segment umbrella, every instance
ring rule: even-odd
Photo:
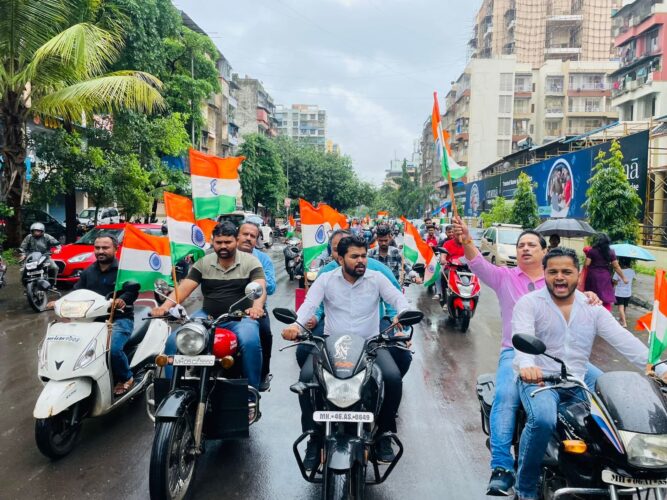
[[[655,261],[656,259],[654,255],[645,249],[641,247],[634,245],[626,243],[619,244],[614,244],[609,247],[613,249],[617,257],[623,257],[640,260],[647,261]]]
[[[534,229],[536,231],[546,236],[555,235],[562,237],[579,237],[588,236],[597,232],[585,221],[569,218],[556,218],[547,220]]]

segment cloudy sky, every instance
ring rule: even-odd
[[[175,5],[184,11],[209,34],[237,73],[260,79],[277,104],[316,104],[328,111],[328,137],[339,144],[343,153],[352,157],[356,169],[363,179],[380,184],[391,159],[411,156],[413,145],[431,111],[433,90],[438,91],[442,102],[452,80],[456,79],[465,67],[467,44],[479,0],[174,0]]]

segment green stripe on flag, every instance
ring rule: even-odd
[[[130,271],[119,269],[116,282],[116,290],[120,290],[123,284],[129,281],[137,282],[140,286],[140,291],[150,291],[154,290],[154,282],[159,279],[167,281],[171,286],[173,283],[171,275],[165,275],[159,272],[149,271],[142,272],[140,271]]]
[[[327,244],[321,244],[323,245],[318,245],[304,248],[303,252],[304,258],[304,269],[307,270],[310,268],[310,263],[315,259],[327,248]]]
[[[435,270],[433,274],[429,276],[428,270],[427,266],[427,271],[424,278],[424,286],[428,286],[433,285],[436,283],[437,279],[439,279],[441,274],[441,267],[439,262],[437,262],[435,266]]]
[[[403,247],[403,254],[406,260],[413,264],[415,264],[418,260],[419,256],[419,252],[415,249],[412,248],[405,245]]]
[[[171,242],[171,254],[173,265],[188,255],[192,255],[195,261],[204,256],[206,252],[201,248],[195,245],[187,245],[189,244]]]
[[[216,197],[194,198],[193,202],[195,218],[198,219],[209,218],[216,219],[218,215],[230,213],[234,211],[236,207],[236,198],[229,196],[218,196]]]
[[[661,356],[667,347],[667,337],[664,331],[662,335],[662,339],[659,339],[655,332],[651,332],[649,339],[649,357],[648,364],[654,364],[660,361]],[[652,314],[656,314],[655,312]]]

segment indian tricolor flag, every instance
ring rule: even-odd
[[[168,237],[171,245],[171,254],[173,262],[176,263],[188,255],[192,255],[195,260],[201,257],[205,254],[205,249],[208,238],[203,230],[196,224],[193,212],[193,203],[189,198],[164,191],[164,200],[168,233]]]
[[[171,283],[172,277],[172,265],[170,253],[170,243],[167,237],[148,235],[127,223],[124,230],[123,243],[116,282],[116,290],[120,290],[125,282],[132,281],[139,283],[142,291],[153,290],[155,280],[162,279]]]
[[[221,214],[232,213],[235,209],[237,196],[240,191],[240,186],[238,168],[246,157],[237,157],[221,158],[205,154],[190,148],[190,168],[192,187],[192,197],[194,204],[195,219],[203,219],[208,218],[215,219]]]
[[[432,112],[432,118],[431,123],[437,157],[441,167],[443,177],[448,178],[448,172],[452,179],[458,179],[466,175],[467,171],[467,167],[458,165],[451,155],[451,150],[449,145],[450,135],[445,131],[443,131],[438,101],[437,92],[434,92],[434,104]]]
[[[310,269],[310,263],[326,249],[329,237],[332,231],[338,229],[346,229],[348,225],[346,217],[331,207],[325,204],[320,204],[317,209],[307,201],[300,199],[300,209],[304,264],[305,269]]]
[[[403,254],[406,260],[413,264],[421,264],[425,265],[424,286],[433,285],[440,275],[440,264],[438,258],[429,245],[424,242],[420,235],[418,230],[406,218],[400,217],[405,227],[404,229]]]
[[[379,220],[381,220],[389,217],[389,212],[387,211],[378,211],[377,214]]]
[[[649,355],[648,363],[652,365],[660,361],[661,356],[667,347],[667,281],[664,270],[658,269],[656,272],[654,288],[654,301],[653,312],[645,315],[637,320],[637,329],[646,328],[649,332]]]

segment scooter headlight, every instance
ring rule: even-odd
[[[326,398],[338,408],[348,408],[360,400],[362,385],[366,375],[365,369],[356,375],[348,379],[338,379],[325,370],[322,370],[324,380],[326,388]]]
[[[189,356],[194,356],[200,354],[204,349],[206,345],[207,333],[207,328],[198,323],[188,323],[179,330],[176,336],[176,343],[178,351],[184,355]]]
[[[97,343],[95,338],[93,338],[83,351],[77,360],[75,364],[73,370],[75,371],[84,368],[94,361],[96,357],[96,345]]]
[[[619,431],[620,436],[625,446],[629,463],[637,467],[656,468],[662,468],[667,467],[667,435],[655,435],[643,434],[625,431]]]

